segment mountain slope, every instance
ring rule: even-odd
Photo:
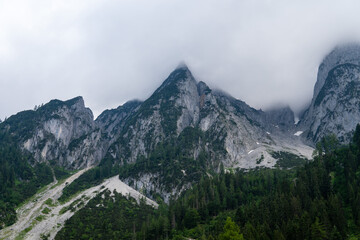
[[[70,168],[81,168],[95,164],[101,160],[103,150],[100,141],[101,137],[101,133],[93,120],[93,116],[91,110],[85,107],[82,97],[78,97],[67,101],[53,100],[34,111],[30,110],[21,112],[9,118],[0,125],[0,130],[8,133],[12,135],[18,145],[32,154],[37,162],[46,162],[55,161],[58,165]]]
[[[293,167],[311,158],[312,148],[302,144],[298,136],[293,136],[294,115],[290,108],[276,109],[267,113],[253,108],[221,91],[211,89],[203,82],[197,82],[187,66],[183,65],[173,71],[158,89],[146,101],[131,101],[115,109],[104,111],[94,122],[91,110],[85,107],[83,99],[79,97],[66,101],[53,100],[34,111],[26,111],[16,114],[0,124],[0,130],[12,135],[16,140],[16,144],[33,155],[36,162],[49,163],[71,169],[79,169],[90,166],[100,164],[99,168],[89,173],[96,181],[114,175],[114,170],[121,169],[120,175],[125,182],[153,196],[157,194],[168,200],[171,195],[180,192],[205,175],[219,173],[222,167],[230,170],[234,168],[279,167]],[[284,164],[284,156],[290,156],[294,161],[290,164]]]
[[[251,108],[247,104],[219,91],[213,91],[205,83],[196,81],[190,71],[185,65],[172,72],[169,76],[150,98],[141,103],[129,116],[127,120],[123,125],[119,138],[111,145],[104,160],[123,165],[121,176],[127,183],[144,191],[151,195],[158,193],[167,200],[171,194],[179,192],[193,182],[199,180],[201,176],[213,172],[219,172],[222,165],[226,168],[253,168],[262,166],[275,167],[277,156],[272,152],[289,152],[296,156],[311,158],[312,149],[301,144],[298,138],[294,137],[289,134],[290,125],[294,126],[293,115],[291,109],[275,110],[269,114]]]
[[[132,198],[140,204],[140,199],[144,199],[144,202],[152,207],[157,208],[158,204],[139,193],[119,180],[118,176],[106,180],[99,185],[86,190],[75,196],[64,203],[58,201],[62,191],[67,185],[71,183],[90,168],[86,168],[72,175],[64,181],[60,182],[56,180],[50,184],[41,192],[32,197],[30,201],[27,202],[17,210],[18,219],[15,224],[0,231],[0,239],[16,239],[20,238],[31,239],[40,239],[45,236],[53,239],[58,231],[62,228],[66,221],[76,212],[84,206],[97,195],[104,195],[105,191],[110,191],[110,198],[116,192],[128,198]]]
[[[338,137],[340,141],[345,143],[349,142],[356,126],[360,121],[360,56],[360,46],[356,45],[347,45],[338,47],[327,56],[319,68],[318,79],[314,91],[314,96],[308,109],[305,113],[300,123],[300,129],[304,130],[304,136],[311,142],[317,142],[325,136],[333,133]]]

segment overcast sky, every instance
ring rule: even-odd
[[[318,67],[323,57],[337,44],[344,41],[360,41],[360,1],[341,0],[337,1],[325,0],[274,1],[268,0],[123,0],[0,0],[0,119],[56,98],[64,100],[80,95],[84,97],[86,106],[90,107],[96,116],[106,109],[116,107],[131,99],[146,99],[181,61],[185,61],[198,81],[203,81],[213,88],[219,88],[257,108],[267,109],[278,104],[289,105],[297,112],[311,99]]]

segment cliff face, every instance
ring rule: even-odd
[[[360,46],[356,45],[345,45],[347,46],[338,47],[327,56],[319,68],[318,79],[315,86],[313,99],[307,111],[305,112],[300,124],[300,128],[304,130],[304,135],[310,142],[317,142],[323,137],[332,133],[336,135],[340,141],[345,143],[349,142],[356,126],[360,121],[360,100],[359,96],[360,86]]]
[[[184,66],[175,70],[154,93],[153,95],[139,106],[126,123],[119,138],[110,148],[109,153],[113,158],[130,163],[135,161],[141,155],[147,157],[155,148],[158,143],[177,138],[186,128],[198,129],[207,136],[193,146],[188,146],[191,150],[191,155],[196,158],[202,148],[213,153],[215,158],[227,166],[236,165],[243,168],[256,167],[254,163],[244,159],[248,152],[263,144],[269,144],[274,141],[269,135],[269,131],[273,131],[279,125],[285,128],[295,125],[292,111],[288,108],[267,113],[253,109],[244,103],[218,91],[213,91],[203,82],[197,83],[187,67]]]
[[[219,91],[213,91],[203,82],[197,82],[187,67],[183,66],[174,71],[153,94],[150,98],[141,103],[128,114],[120,127],[120,133],[118,139],[114,140],[106,154],[105,158],[121,165],[126,165],[127,170],[122,179],[132,186],[143,189],[149,192],[157,192],[166,199],[172,194],[179,192],[202,175],[211,172],[219,172],[222,164],[226,169],[237,168],[274,167],[278,160],[273,152],[289,152],[301,158],[311,158],[312,148],[308,147],[301,143],[300,139],[291,132],[294,127],[294,114],[289,108],[279,109],[267,113],[252,108],[245,103]]]
[[[1,125],[1,129],[9,131],[20,146],[24,149],[32,153],[36,161],[41,162],[54,161],[59,165],[69,168],[81,168],[98,163],[105,151],[102,147],[102,143],[101,132],[93,120],[93,115],[90,109],[85,108],[82,97],[79,97],[66,101],[53,100],[34,111],[25,111],[11,117]]]

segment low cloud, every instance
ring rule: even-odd
[[[221,89],[257,108],[265,109],[278,105],[289,105],[296,111],[300,111],[311,99],[318,67],[322,59],[335,45],[344,41],[360,41],[360,20],[358,13],[360,2],[347,0],[343,1],[281,1],[262,0],[258,1],[246,0],[242,1],[230,0],[221,1],[209,0],[190,1],[184,0],[167,1],[163,0],[138,1],[82,0],[78,1],[42,0],[15,0],[0,3],[0,100],[3,104],[0,110],[0,119],[22,110],[29,109],[55,98],[65,100],[79,95],[83,96],[87,105],[97,115],[107,108],[113,108],[131,99],[146,99],[181,61],[185,61],[199,81],[204,81],[212,87]]]

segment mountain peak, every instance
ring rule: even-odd
[[[175,86],[176,88],[185,83],[189,81],[192,82],[194,82],[196,85],[196,81],[193,76],[187,65],[183,63],[184,64],[179,64],[179,66],[173,71],[170,74],[167,78],[162,84],[155,92],[156,93],[160,92],[161,91],[169,86]]]
[[[185,61],[181,61],[178,65],[175,70],[180,69],[185,69],[189,70],[187,64],[186,65]]]
[[[85,107],[85,105],[84,100],[82,96],[79,96],[75,97],[71,99],[65,101],[64,103],[68,105],[69,106],[75,105],[76,104],[80,106]]]
[[[349,63],[357,65],[360,65],[360,43],[356,43],[352,43],[342,44],[336,46],[323,60],[319,68],[317,77],[317,81],[315,85],[314,92],[314,99],[316,99],[320,91],[324,84],[329,72],[334,68],[339,65]]]

